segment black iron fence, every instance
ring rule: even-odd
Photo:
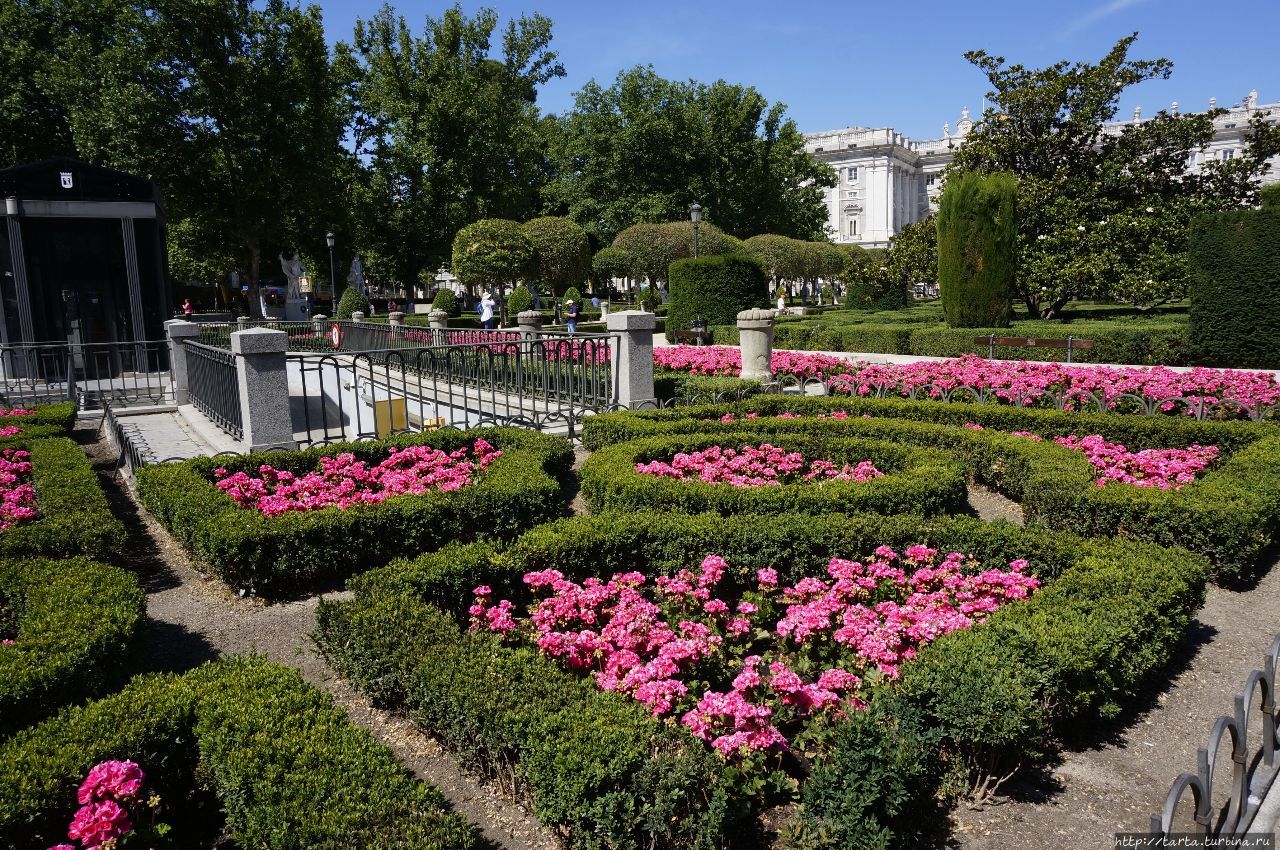
[[[0,404],[12,407],[68,401],[76,402],[82,409],[100,409],[110,405],[118,408],[173,403],[168,340],[152,341],[78,344],[58,343],[25,343],[0,345]]]
[[[1276,670],[1280,657],[1280,635],[1276,636],[1263,660],[1262,669],[1253,671],[1248,675],[1242,692],[1234,697],[1233,714],[1220,716],[1212,726],[1207,746],[1198,750],[1196,772],[1183,772],[1175,780],[1166,798],[1162,811],[1151,818],[1150,835],[1157,836],[1189,832],[1211,837],[1223,837],[1247,833],[1278,773],[1276,762],[1277,735]],[[1219,764],[1219,756],[1224,744],[1229,742],[1229,761]],[[1192,799],[1191,812],[1179,805],[1189,791]],[[1224,767],[1230,770],[1225,779],[1219,777]]]
[[[184,346],[186,353],[188,392],[191,403],[224,431],[236,439],[243,438],[243,424],[235,355],[225,349],[196,342],[186,342]]]

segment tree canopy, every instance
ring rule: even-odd
[[[533,269],[534,277],[554,294],[564,291],[567,287],[580,284],[588,275],[591,265],[590,243],[587,233],[570,218],[548,216],[536,218],[524,223],[523,230],[531,242],[534,254]]]
[[[504,285],[514,284],[528,273],[534,256],[533,246],[519,223],[505,219],[483,219],[460,228],[452,244],[452,272],[467,287],[490,287],[495,297],[501,300]]]

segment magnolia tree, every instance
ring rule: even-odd
[[[586,231],[568,217],[538,217],[523,224],[523,230],[533,249],[533,273],[539,284],[548,289],[555,296],[569,287],[579,285],[587,277],[591,264],[590,244]]]
[[[1273,126],[1276,116],[1256,110],[1243,130],[1244,144],[1233,159],[1205,159],[1193,175],[1187,165],[1215,136],[1214,120],[1226,110],[1190,114],[1162,111],[1146,120],[1106,127],[1116,116],[1124,89],[1152,78],[1169,78],[1173,64],[1166,59],[1130,60],[1127,54],[1137,34],[1121,39],[1097,64],[1060,62],[1045,69],[1030,69],[977,50],[964,55],[989,78],[991,105],[960,146],[948,172],[1008,172],[1018,177],[1018,267],[1014,290],[1033,316],[1052,318],[1073,298],[1113,298],[1128,301],[1143,309],[1186,295],[1190,276],[1186,253],[1189,222],[1199,213],[1256,204],[1266,160],[1280,152],[1280,126]]]
[[[460,229],[453,242],[452,259],[452,273],[473,292],[478,288],[488,288],[501,305],[505,286],[513,285],[527,273],[534,256],[533,246],[519,223],[504,219],[483,219]]]

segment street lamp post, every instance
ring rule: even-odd
[[[329,252],[330,265],[331,287],[330,291],[331,297],[331,302],[336,302],[336,275],[335,271],[333,250],[335,243],[335,234],[331,231],[326,234],[326,242]]]
[[[701,219],[702,206],[695,202],[690,206],[690,218],[693,224],[693,254],[694,258],[698,258],[699,238],[699,226]]]

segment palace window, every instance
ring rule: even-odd
[[[1221,159],[1225,161],[1226,160],[1230,160],[1235,158],[1235,149],[1224,149],[1221,153]]]
[[[848,182],[855,182],[858,178],[858,167],[848,167],[847,170],[847,174],[846,178]]]
[[[859,231],[858,226],[858,220],[854,218],[847,221],[847,235],[855,237],[858,236]]]

